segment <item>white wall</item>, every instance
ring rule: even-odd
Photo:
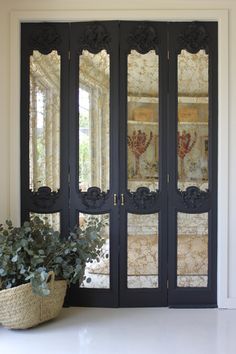
[[[225,303],[221,306],[236,307],[236,278],[234,270],[236,269],[236,239],[235,235],[236,227],[236,218],[234,215],[234,200],[236,200],[236,188],[234,188],[234,182],[236,179],[236,154],[233,152],[236,151],[236,85],[236,48],[235,44],[236,28],[236,1],[212,0],[207,1],[203,0],[187,0],[183,1],[179,0],[166,1],[150,0],[142,1],[144,0],[120,0],[116,2],[105,0],[42,0],[38,1],[32,0],[0,0],[0,31],[1,35],[0,48],[1,48],[0,55],[0,184],[1,188],[0,205],[0,222],[10,216],[10,179],[12,171],[10,171],[10,138],[11,132],[15,129],[13,124],[10,132],[10,100],[11,94],[9,86],[10,78],[10,14],[16,10],[24,11],[39,10],[50,10],[61,11],[62,15],[64,10],[91,10],[91,15],[93,10],[100,10],[102,15],[102,10],[112,10],[113,16],[116,14],[116,10],[123,10],[128,9],[132,10],[143,9],[149,10],[154,9],[170,9],[168,10],[181,9],[191,10],[200,9],[229,9],[229,166],[229,199],[228,203],[229,211],[229,234],[225,236],[225,240],[228,241],[228,283],[228,288],[226,294]],[[226,140],[224,143],[228,144]]]

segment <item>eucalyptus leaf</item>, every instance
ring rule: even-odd
[[[106,222],[98,216],[88,216],[82,226],[76,226],[67,237],[60,235],[58,231],[54,231],[47,218],[32,217],[30,221],[26,221],[21,227],[14,227],[11,221],[8,220],[5,225],[0,225],[0,278],[1,290],[26,283],[31,281],[33,292],[41,296],[46,296],[50,293],[50,289],[48,285],[48,274],[51,270],[55,273],[56,279],[65,279],[69,284],[71,283],[80,285],[86,278],[84,275],[86,263],[103,257],[101,250],[104,244],[104,240],[101,235],[105,233],[101,230],[105,227]],[[91,278],[87,278],[87,282],[91,282]]]
[[[18,255],[16,253],[16,255],[12,257],[11,261],[13,262],[17,262],[18,259]]]

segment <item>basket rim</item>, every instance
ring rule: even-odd
[[[2,293],[3,294],[7,294],[5,293],[10,292],[17,289],[21,289],[29,287],[33,288],[32,287],[32,286],[30,282],[26,282],[28,283],[24,283],[7,289],[0,289],[0,297]],[[55,280],[55,282],[65,282],[66,284],[66,280],[61,279],[59,280]],[[36,296],[43,297],[43,298],[48,296],[42,296],[38,295]]]

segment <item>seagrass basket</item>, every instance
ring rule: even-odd
[[[67,283],[63,280],[54,280],[54,275],[53,273],[49,282],[50,294],[42,297],[34,294],[30,283],[25,284],[12,288],[0,291],[0,323],[5,327],[13,329],[24,329],[34,327],[41,323],[52,319],[58,316],[62,308],[66,291]]]

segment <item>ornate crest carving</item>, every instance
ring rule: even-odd
[[[43,209],[46,209],[52,206],[55,202],[58,196],[58,192],[52,191],[54,192],[52,192],[50,187],[44,186],[45,187],[40,187],[36,192],[32,192],[32,195],[33,203],[37,206]]]
[[[209,191],[202,191],[197,187],[193,186],[189,186],[185,191],[178,190],[178,194],[182,199],[185,206],[190,209],[195,209],[199,207],[203,204],[203,202],[207,200],[209,195],[208,192]]]
[[[159,192],[158,191],[154,192],[151,192],[149,188],[145,187],[140,187],[133,193],[129,193],[130,198],[131,197],[134,204],[137,210],[138,209],[145,210],[145,209],[153,207],[155,202],[157,201],[159,194]]]
[[[97,53],[104,49],[106,49],[108,53],[109,52],[111,41],[111,37],[104,26],[100,24],[96,23],[89,25],[85,28],[85,30],[83,36],[79,38],[78,42],[81,49],[81,50],[86,49],[91,52],[96,54]]]
[[[158,37],[156,29],[153,26],[144,24],[138,26],[130,33],[128,37],[128,41],[130,46],[130,49],[134,49],[138,51],[139,53],[144,54],[148,52],[153,49],[155,49],[156,53],[158,52],[158,43],[159,45]]]
[[[95,209],[99,208],[103,205],[105,201],[108,197],[108,193],[104,192],[102,192],[100,188],[96,187],[92,187],[88,188],[87,192],[82,192],[80,189],[80,194],[82,199],[82,203],[88,208],[92,208]]]
[[[195,22],[193,22],[188,25],[179,36],[178,41],[179,51],[180,53],[181,49],[185,49],[189,52],[193,54],[195,54],[201,49],[205,49],[207,53],[208,51],[209,40],[209,36],[206,29],[202,24]]]
[[[35,29],[30,36],[29,41],[30,46],[34,49],[39,51],[43,54],[49,54],[52,50],[56,50],[61,43],[62,40],[60,35],[53,24],[45,24],[47,23],[40,25],[40,28]]]

